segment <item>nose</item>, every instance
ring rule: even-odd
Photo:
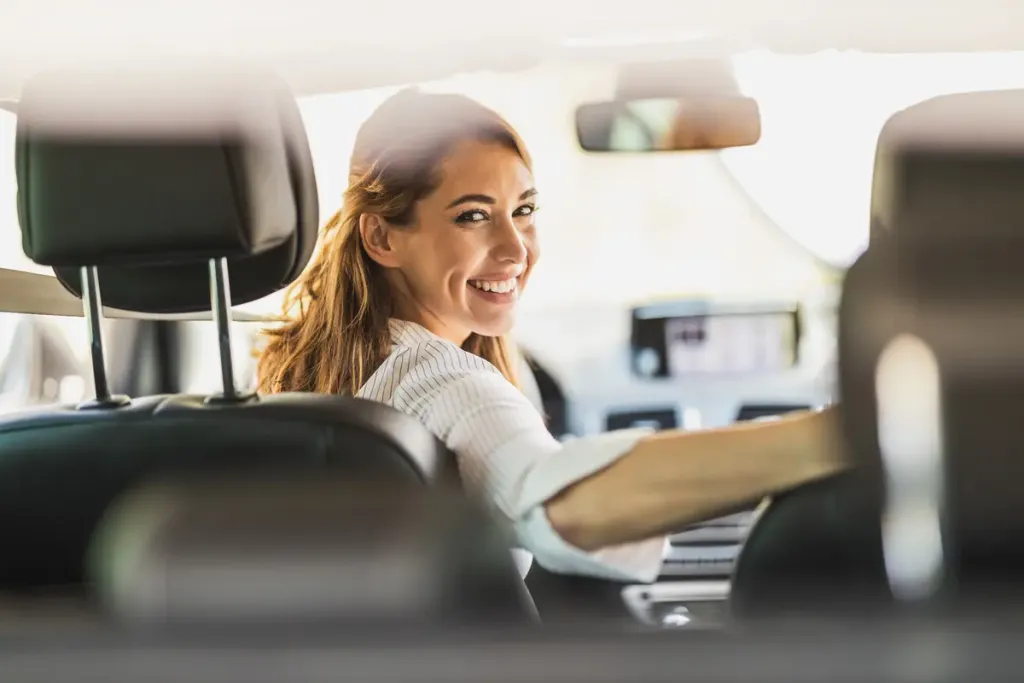
[[[529,254],[529,248],[525,235],[517,227],[512,220],[503,220],[500,229],[496,231],[497,239],[493,249],[495,257],[499,260],[506,263],[522,264],[526,262]]]

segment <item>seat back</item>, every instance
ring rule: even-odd
[[[329,467],[340,469],[355,480],[386,481],[392,485],[417,487],[442,480],[451,457],[439,442],[416,421],[381,404],[354,398],[319,395],[280,394],[241,404],[218,405],[201,396],[173,395],[136,398],[116,409],[83,409],[74,405],[41,408],[6,416],[0,422],[0,535],[5,551],[0,558],[0,588],[28,588],[81,583],[86,580],[84,557],[93,532],[109,505],[128,489],[151,478],[177,473],[227,474],[252,470],[287,470]]]
[[[97,584],[96,595],[104,606],[127,623],[157,629],[180,628],[191,635],[204,628],[215,631],[298,625],[367,630],[380,626],[395,636],[402,629],[484,621],[490,626],[529,624],[529,597],[509,556],[508,528],[502,528],[481,507],[452,489],[429,488],[405,489],[353,479],[343,472],[307,471],[279,473],[272,480],[255,472],[229,478],[170,476],[134,490],[105,516],[88,556]]]
[[[774,496],[756,517],[734,567],[729,611],[737,619],[775,618],[790,614],[863,614],[874,609],[887,610],[891,597],[885,572],[879,520],[880,484],[878,470],[867,463],[865,439],[871,440],[874,431],[843,424],[850,453],[857,458],[857,469]],[[870,306],[884,299],[886,290],[885,269],[879,266],[879,251],[871,248],[848,269],[840,302],[841,318],[839,327],[841,408],[845,423],[850,401],[862,405],[865,399],[863,383],[844,381],[855,366],[863,373],[865,358],[882,345],[887,316],[875,315],[871,326],[855,329],[847,323],[854,317],[872,314]]]
[[[1017,426],[1024,409],[1024,286],[1020,261],[1024,251],[1024,89],[941,96],[894,116],[880,145],[878,169],[883,181],[873,211],[885,237],[876,250],[877,285],[850,293],[846,315],[841,315],[844,394],[850,395],[846,426],[866,466],[876,472],[888,580],[896,598],[969,611],[980,605],[1007,605],[1022,588],[1024,522],[1021,516],[1017,482],[1024,473],[1024,434]]]
[[[296,103],[281,82],[262,73],[206,70],[202,73],[158,72],[142,74],[69,72],[41,75],[26,85],[20,104],[16,155],[19,211],[25,253],[38,264],[52,266],[69,290],[82,295],[98,396],[85,404],[49,407],[3,416],[0,428],[0,589],[24,589],[87,582],[85,555],[92,534],[107,509],[124,491],[153,477],[186,472],[240,473],[252,469],[332,468],[352,481],[416,488],[454,480],[454,460],[445,447],[416,420],[380,404],[354,398],[305,394],[245,396],[233,387],[230,338],[231,306],[262,298],[299,276],[311,253],[317,230],[317,199],[310,154]],[[118,308],[161,313],[213,310],[219,337],[210,339],[210,353],[221,353],[224,393],[211,397],[176,395],[131,398],[111,395],[105,377],[102,337],[102,304]]]
[[[1024,90],[940,96],[900,112],[888,122],[879,138],[872,203],[872,244],[845,277],[839,320],[839,365],[844,434],[859,471],[779,496],[756,524],[738,562],[733,590],[735,613],[746,617],[790,610],[808,613],[834,609],[837,602],[859,613],[873,605],[890,610],[894,597],[966,608],[981,597],[1014,590],[1024,564],[1016,487],[1024,436],[1015,426],[1024,410],[1024,331],[1015,324],[1024,310],[1024,278],[1018,262],[1024,251],[1024,194]]]

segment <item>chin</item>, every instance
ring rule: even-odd
[[[496,337],[505,335],[511,332],[514,325],[515,319],[515,315],[508,315],[497,318],[493,318],[486,320],[474,319],[470,328],[474,334],[486,337]]]

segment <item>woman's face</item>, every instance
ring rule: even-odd
[[[508,332],[513,324],[517,304],[539,255],[535,229],[536,192],[530,170],[515,151],[498,143],[469,140],[458,144],[441,165],[441,181],[436,190],[416,204],[412,226],[387,231],[394,266],[388,270],[392,286],[399,290],[398,316],[419,322],[436,334],[460,344],[472,333],[494,337]]]

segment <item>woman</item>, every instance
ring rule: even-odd
[[[305,391],[353,395],[380,401],[418,418],[457,455],[464,483],[486,495],[512,524],[522,545],[548,570],[624,580],[653,581],[659,574],[668,532],[692,522],[729,512],[769,494],[840,470],[833,410],[787,418],[776,422],[697,432],[626,430],[575,440],[563,445],[550,436],[538,411],[517,388],[513,345],[505,337],[512,326],[518,301],[540,256],[535,221],[538,197],[526,148],[513,129],[495,113],[466,98],[404,90],[383,103],[363,125],[357,137],[342,209],[326,223],[314,261],[288,293],[285,324],[267,332],[269,341],[259,360],[260,392]]]

